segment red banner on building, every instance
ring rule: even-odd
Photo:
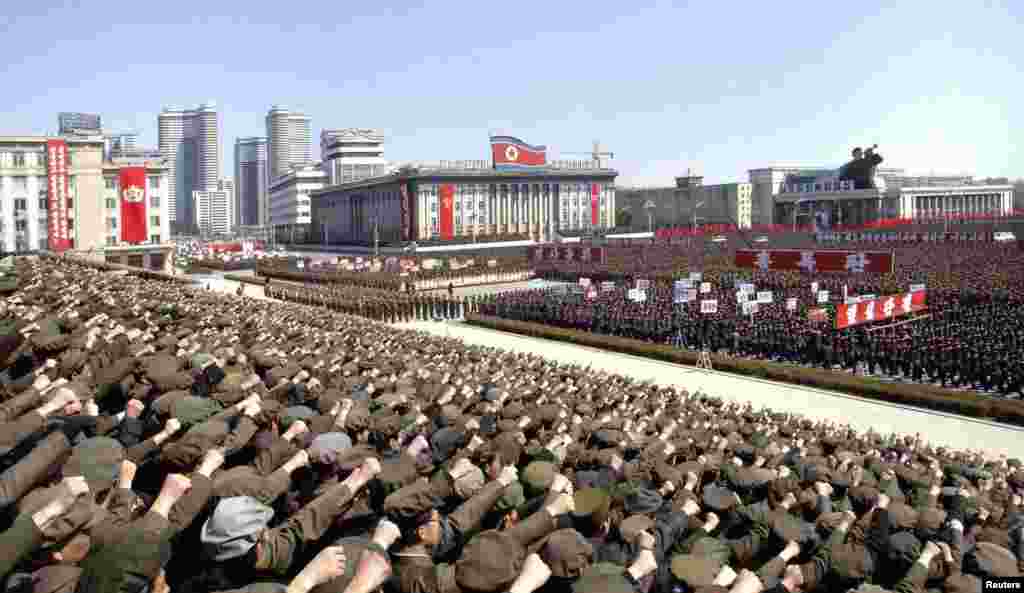
[[[562,246],[558,246],[557,249],[558,256],[558,261],[562,261],[565,262],[570,261],[570,251],[568,247]]]
[[[571,261],[578,262],[582,262],[584,259],[584,248],[581,246],[573,246],[571,249]]]
[[[898,295],[887,296],[863,301],[855,304],[841,304],[836,306],[836,328],[841,329],[871,322],[890,319],[926,309],[926,291],[922,290]]]
[[[442,184],[440,187],[440,219],[439,223],[440,229],[440,237],[444,240],[452,239],[454,235],[454,186],[451,184]]]
[[[527,246],[527,253],[528,261],[535,263],[541,261],[543,254],[542,247],[534,245],[535,246]]]
[[[68,189],[67,166],[67,147],[64,140],[47,140],[47,179],[48,183],[47,204],[47,211],[48,247],[51,251],[60,252],[66,250],[70,247],[68,228],[68,214],[67,201]]]
[[[140,243],[147,240],[147,216],[145,182],[146,182],[145,167],[124,167],[120,168],[119,183],[121,198],[120,206],[121,212],[121,241],[128,243]]]
[[[590,259],[591,262],[595,262],[606,263],[606,256],[607,252],[604,247],[589,247]]]
[[[808,273],[821,272],[840,272],[885,274],[894,272],[895,260],[893,253],[888,251],[857,252],[851,251],[775,250],[737,250],[734,262],[737,267],[746,268],[754,268],[762,270],[793,271],[801,270]]]
[[[599,225],[600,220],[599,215],[600,213],[599,208],[600,186],[597,184],[591,184],[591,205],[592,225],[596,226]]]
[[[411,230],[413,227],[413,210],[411,202],[409,187],[407,183],[400,183],[401,230],[402,241],[412,241]]]

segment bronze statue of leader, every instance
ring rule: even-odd
[[[852,160],[841,167],[838,175],[840,180],[854,181],[854,189],[875,189],[874,181],[876,168],[883,161],[883,157],[873,151],[879,146],[876,144],[864,151],[859,147],[852,149]]]

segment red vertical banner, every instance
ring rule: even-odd
[[[147,240],[147,216],[145,182],[146,182],[145,167],[121,167],[119,178],[121,221],[121,241],[128,243],[141,243]]]
[[[69,246],[67,239],[67,189],[66,166],[66,144],[64,140],[47,140],[47,180],[48,184],[47,201],[47,212],[48,246],[49,250],[57,252],[66,250]]]
[[[600,186],[597,184],[591,184],[591,212],[592,218],[591,222],[593,226],[599,226],[600,217],[599,207],[600,205]]]
[[[402,182],[400,186],[401,229],[402,240],[407,241],[411,240],[410,232],[412,225],[410,194],[407,183]]]
[[[454,235],[454,186],[451,184],[441,184],[439,194],[440,202],[440,219],[439,223],[441,240],[447,240],[452,239]]]

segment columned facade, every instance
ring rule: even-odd
[[[466,241],[508,238],[547,240],[552,232],[577,233],[614,226],[616,172],[611,170],[541,170],[515,173],[485,169],[457,170],[432,170],[409,172],[328,187],[313,194],[313,234],[327,244],[372,243],[377,232],[382,243],[441,240]],[[450,208],[444,205],[450,196]]]

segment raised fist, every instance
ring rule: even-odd
[[[181,429],[181,425],[180,421],[175,418],[169,418],[165,423],[163,431],[168,435],[173,435]]]

